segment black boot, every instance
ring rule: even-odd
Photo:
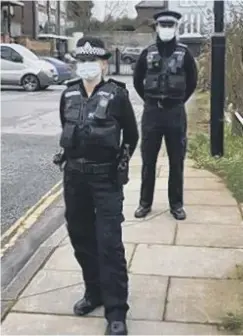
[[[145,207],[140,205],[135,212],[134,216],[136,217],[134,218],[143,218],[147,216],[147,214],[151,212],[151,207]]]
[[[101,298],[92,298],[88,295],[84,295],[84,297],[75,303],[74,307],[73,308],[74,314],[78,316],[83,316],[90,313],[98,307],[103,305]]]
[[[105,335],[128,335],[128,333],[127,326],[125,321],[112,321],[108,323],[105,333]]]
[[[184,209],[182,208],[179,208],[175,209],[171,209],[170,211],[173,216],[176,220],[185,220],[186,218],[186,213]]]

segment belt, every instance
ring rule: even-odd
[[[183,103],[181,100],[176,100],[176,98],[173,102],[173,100],[169,101],[167,99],[166,103],[164,99],[151,98],[147,98],[149,99],[146,99],[145,104],[147,104],[151,106],[155,106],[159,108],[172,108]]]
[[[68,167],[69,167],[80,172],[84,174],[106,174],[111,172],[111,170],[114,166],[114,164],[110,163],[99,163],[99,164],[87,162],[86,160],[82,159],[69,159],[67,163]]]
[[[164,106],[164,101],[163,99],[153,98],[147,98],[145,102],[146,103],[149,105],[155,106],[161,108],[165,107]]]

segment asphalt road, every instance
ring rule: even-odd
[[[60,171],[52,163],[52,156],[59,148],[58,144],[60,131],[59,112],[59,101],[61,93],[64,87],[60,86],[53,86],[52,88],[41,92],[27,93],[21,90],[6,89],[2,89],[1,94],[2,136],[2,150],[1,191],[1,228],[3,233],[47,192],[52,187],[62,178]]]

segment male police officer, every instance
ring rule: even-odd
[[[86,315],[99,306],[104,305],[105,309],[105,316],[108,322],[106,335],[127,335],[126,321],[128,288],[128,280],[124,250],[121,233],[121,224],[124,219],[122,212],[123,198],[122,182],[118,180],[117,165],[118,167],[117,157],[125,147],[129,149],[130,158],[135,149],[138,139],[138,132],[134,112],[129,99],[125,84],[112,80],[104,81],[103,77],[108,65],[107,61],[111,54],[105,50],[103,42],[97,38],[88,37],[78,40],[76,53],[77,65],[77,74],[79,78],[69,81],[65,90],[62,95],[60,105],[60,116],[63,129],[59,145],[64,149],[66,164],[64,168],[64,192],[67,226],[71,242],[75,252],[75,256],[82,269],[85,286],[85,296],[74,305],[74,314],[81,316]],[[120,138],[122,130],[122,143],[120,146]]]
[[[171,213],[176,219],[181,220],[186,219],[186,214],[183,208],[183,166],[186,149],[186,116],[184,104],[189,98],[195,90],[197,83],[197,70],[195,62],[192,56],[186,46],[179,44],[176,37],[181,14],[171,11],[164,11],[154,15],[154,28],[157,34],[156,43],[145,49],[141,54],[137,62],[134,72],[134,86],[137,92],[144,101],[144,111],[142,119],[142,143],[141,148],[143,165],[142,168],[142,179],[140,199],[140,204],[135,213],[135,217],[139,218],[144,217],[150,212],[153,200],[155,181],[156,161],[161,145],[163,135],[164,136],[168,154],[170,171],[169,173],[168,192]]]

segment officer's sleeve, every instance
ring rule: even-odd
[[[64,116],[65,99],[65,91],[64,91],[61,96],[60,100],[59,109],[59,114],[62,127],[64,126],[65,119]]]
[[[120,107],[121,115],[120,117],[122,130],[123,132],[123,139],[122,146],[123,146],[128,143],[130,150],[130,157],[132,156],[136,148],[138,140],[139,137],[138,132],[137,124],[134,111],[131,103],[129,97],[128,92],[127,90],[123,90],[123,94],[121,98],[121,103]]]
[[[184,101],[185,102],[188,100],[195,90],[197,85],[198,77],[198,72],[196,63],[194,59],[194,58],[189,50],[188,49],[185,55],[185,62],[184,64],[186,76],[186,93]]]
[[[133,75],[133,81],[134,87],[139,96],[144,100],[144,80],[146,73],[147,67],[147,63],[146,59],[147,55],[147,49],[144,49],[141,54],[136,63]]]

